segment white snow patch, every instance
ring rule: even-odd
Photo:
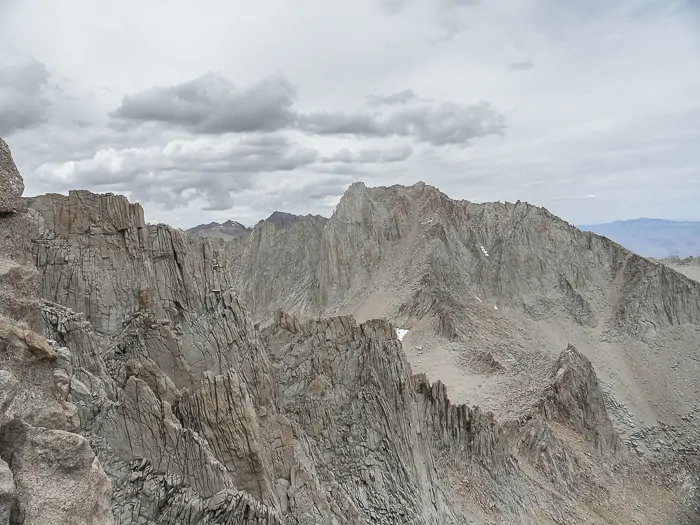
[[[396,329],[397,336],[400,341],[402,341],[405,336],[408,332],[408,330],[399,328]]]
[[[494,306],[494,309],[497,310],[498,310],[498,308],[495,304]]]
[[[474,297],[481,303],[483,303],[483,301],[477,296]]]
[[[484,247],[485,246],[480,246],[480,248],[483,253],[486,257],[489,257],[489,255],[487,251]]]

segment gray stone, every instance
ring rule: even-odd
[[[18,211],[21,206],[21,197],[24,190],[24,184],[21,176],[13,160],[10,149],[6,142],[0,137],[0,213],[6,213]]]
[[[12,402],[19,388],[19,383],[16,377],[9,371],[0,369],[0,423],[4,417],[6,411]]]
[[[371,305],[373,314],[402,318],[399,326],[425,325],[433,336],[465,343],[479,320],[470,306],[476,296],[498,304],[500,317],[524,304],[538,321],[559,314],[587,331],[613,320],[616,335],[642,340],[681,322],[693,327],[700,318],[698,287],[600,238],[582,233],[540,208],[522,204],[478,204],[451,200],[432,187],[418,186],[371,189],[353,184],[331,219],[299,216],[292,221],[264,221],[231,241],[192,237],[165,225],[147,226],[141,208],[122,197],[78,191],[26,199],[34,225],[35,253],[42,283],[44,334],[71,352],[70,360],[59,350],[55,362],[18,358],[6,367],[27,384],[25,422],[4,426],[10,467],[17,473],[47,472],[31,458],[43,453],[61,464],[49,486],[73,482],[61,454],[25,436],[59,432],[74,423],[112,482],[111,511],[117,524],[249,525],[293,523],[424,525],[476,523],[622,523],[644,490],[658,489],[632,473],[644,470],[622,451],[592,365],[572,348],[552,357],[533,379],[520,420],[500,421],[487,410],[451,402],[445,385],[411,370],[391,323],[382,319],[358,322],[350,315],[334,315]],[[75,467],[86,476],[87,447],[73,443],[77,433],[64,432]],[[489,349],[472,352],[490,374],[503,369]],[[88,501],[104,503],[104,484],[74,488]],[[374,305],[398,278],[407,293],[391,303]],[[663,492],[669,509],[659,522],[682,508],[671,492]],[[614,305],[601,300],[613,280],[620,291]],[[32,512],[32,499],[23,498],[19,511]],[[431,338],[424,345],[424,357],[430,356]],[[478,245],[488,244],[488,261]]]
[[[16,508],[16,488],[14,482],[13,475],[5,461],[0,458],[0,525],[10,525],[12,516]]]

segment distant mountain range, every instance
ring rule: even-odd
[[[700,255],[700,221],[674,221],[658,219],[641,218],[637,219],[590,225],[577,225],[579,229],[605,236],[628,249],[645,257],[662,258],[677,256],[681,258]]]
[[[243,237],[249,234],[253,229],[235,221],[229,220],[223,223],[213,222],[196,226],[187,230],[189,234],[200,237],[214,237],[229,240]],[[259,221],[259,223],[266,222],[275,224],[280,227],[290,225],[301,217],[299,216],[285,212],[275,211],[266,219]]]
[[[187,230],[188,233],[200,237],[215,237],[230,240],[247,235],[251,230],[251,229],[236,221],[229,220],[223,223],[212,222],[208,224],[199,225]]]
[[[682,258],[693,256],[700,256],[700,221],[674,221],[659,219],[640,218],[599,224],[577,225],[579,229],[605,236],[628,249],[643,256],[659,259],[675,256]],[[215,222],[199,225],[186,231],[190,234],[201,237],[216,237],[228,240],[247,236],[253,229],[231,219],[223,223]],[[280,226],[287,226],[301,217],[289,213],[276,211],[261,222],[271,222]]]

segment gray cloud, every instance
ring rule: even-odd
[[[434,106],[427,105],[403,108],[390,114],[384,119],[368,114],[354,114],[326,112],[309,114],[299,119],[298,123],[299,129],[309,133],[321,135],[348,135],[374,137],[387,137],[394,136],[411,137],[419,141],[436,145],[459,144],[465,145],[475,138],[504,133],[506,127],[505,117],[486,101],[470,106],[453,103],[444,103]]]
[[[110,116],[124,123],[136,123],[153,122],[176,125],[194,133],[217,134],[232,132],[274,131],[287,128],[293,124],[295,116],[291,108],[295,101],[296,93],[294,86],[281,75],[271,76],[243,90],[236,90],[233,84],[224,76],[216,73],[208,73],[193,80],[169,87],[155,87],[123,98],[120,105]]]
[[[277,131],[287,129],[296,129],[310,135],[339,135],[362,137],[380,137],[401,136],[436,145],[453,144],[468,144],[471,139],[501,132],[505,129],[505,118],[486,102],[468,106],[452,103],[393,108],[397,105],[403,106],[410,101],[431,102],[419,99],[413,90],[407,89],[388,95],[370,95],[366,97],[371,106],[387,106],[394,110],[384,117],[379,113],[318,111],[309,113],[298,113],[293,107],[296,95],[294,87],[283,75],[270,77],[244,90],[236,91],[230,81],[221,75],[211,73],[172,87],[155,87],[123,98],[120,106],[110,115],[127,127],[146,123],[177,126],[193,133],[214,134]]]
[[[354,152],[346,148],[339,151],[334,155],[322,158],[324,163],[333,163],[335,162],[348,164],[383,163],[391,163],[404,161],[412,155],[413,149],[407,145],[394,148],[382,150],[380,149],[367,149]]]
[[[376,119],[375,115],[360,113],[355,114],[338,112],[321,111],[311,113],[304,115],[299,115],[297,122],[298,129],[304,132],[319,135],[347,135],[382,136],[384,133],[380,130],[380,125]]]
[[[229,209],[233,204],[232,194],[252,188],[261,174],[292,171],[316,162],[319,153],[315,150],[300,147],[285,137],[273,135],[253,136],[224,141],[200,139],[170,141],[163,147],[157,146],[117,149],[101,149],[90,158],[62,163],[45,163],[35,170],[43,180],[63,189],[87,187],[97,191],[129,191],[139,200],[162,203],[167,209],[185,205],[194,198],[202,198],[208,203],[207,210]]]
[[[407,9],[412,4],[414,0],[377,0],[377,3],[381,10],[385,12],[388,15],[395,15]],[[449,10],[462,7],[469,7],[480,4],[481,0],[436,0],[431,0],[439,10]]]
[[[18,131],[32,128],[45,122],[50,118],[49,109],[51,104],[47,97],[47,89],[49,85],[49,73],[45,65],[32,57],[28,60],[17,62],[3,62],[0,58],[0,136],[8,136]]]
[[[405,89],[398,92],[383,95],[379,94],[372,94],[365,97],[369,106],[386,106],[406,104],[407,102],[417,100],[418,98],[415,92],[411,89]]]
[[[529,70],[533,68],[533,64],[531,60],[524,60],[522,61],[516,61],[508,63],[508,68],[512,70],[518,71],[522,71]]]
[[[377,4],[384,13],[388,15],[394,15],[399,13],[407,8],[412,2],[412,0],[377,0]]]
[[[438,0],[437,4],[440,8],[448,10],[456,8],[466,7],[470,7],[481,4],[481,0]]]

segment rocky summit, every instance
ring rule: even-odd
[[[206,235],[220,225],[207,225],[190,234],[165,225],[146,224],[142,207],[119,196],[77,191],[20,199],[23,185],[5,142],[1,143],[0,171],[0,377],[0,525],[182,524],[186,525],[523,524],[700,524],[700,284],[662,264],[633,254],[608,239],[580,231],[541,208],[522,203],[475,203],[454,200],[427,184],[370,189],[359,183],[350,186],[331,218],[277,214],[249,229],[231,221],[235,235]]]

